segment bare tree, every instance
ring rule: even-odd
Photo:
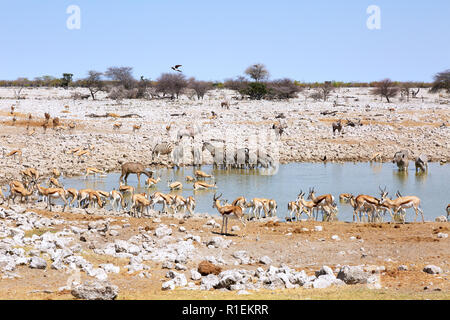
[[[212,89],[212,85],[210,82],[202,81],[198,81],[194,78],[190,78],[188,82],[188,87],[194,90],[197,95],[198,100],[199,99],[203,99],[203,98],[206,93],[207,92]]]
[[[438,73],[434,76],[434,80],[433,85],[430,91],[434,93],[439,91],[440,90],[446,90],[448,94],[449,92],[450,94],[450,69],[445,70],[445,71]]]
[[[109,67],[105,73],[104,74],[107,78],[117,82],[121,85],[127,90],[131,89],[135,86],[136,82],[132,74],[133,67]]]
[[[244,73],[257,82],[268,79],[270,75],[265,65],[263,64],[258,63],[248,67],[245,71],[246,72]]]
[[[372,89],[372,94],[376,95],[380,95],[381,97],[385,97],[388,103],[390,103],[390,98],[396,97],[400,90],[390,79],[384,79],[376,84],[376,88]]]
[[[177,99],[180,93],[187,87],[188,83],[183,73],[172,74],[168,73],[163,73],[157,80],[157,88],[158,92],[162,92],[163,95],[170,94],[172,99],[176,96]]]
[[[327,101],[331,93],[332,92],[334,91],[334,87],[332,85],[330,81],[326,81],[322,84],[316,89],[318,94],[320,94],[320,95],[323,100],[323,101]]]
[[[103,73],[92,70],[91,70],[89,71],[88,72],[88,77],[82,80],[81,82],[82,86],[87,87],[89,90],[93,100],[95,100],[95,94],[100,91],[104,89],[104,83],[101,79]]]

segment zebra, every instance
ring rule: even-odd
[[[192,149],[193,161],[193,165],[194,167],[197,166],[201,167],[202,163],[202,149],[198,146],[193,146]]]
[[[183,145],[178,145],[173,149],[172,154],[172,159],[174,164],[177,168],[178,169],[180,168],[180,164],[183,164],[184,154],[184,149]]]
[[[152,151],[152,158],[154,158],[156,154],[156,156],[158,159],[160,155],[167,155],[171,153],[174,148],[174,147],[173,143],[169,142],[161,142],[156,144]]]

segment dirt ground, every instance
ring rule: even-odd
[[[226,292],[218,290],[206,291],[198,291],[178,289],[171,291],[161,291],[161,285],[165,278],[166,269],[162,269],[161,264],[148,261],[144,262],[150,266],[151,278],[139,278],[136,273],[129,275],[123,267],[127,264],[126,260],[96,254],[83,242],[82,256],[95,265],[103,263],[112,263],[122,268],[120,274],[109,274],[109,281],[119,287],[119,299],[267,299],[450,299],[450,238],[437,238],[437,232],[448,233],[450,225],[446,223],[371,224],[336,222],[310,222],[273,223],[251,222],[225,237],[234,241],[228,249],[220,249],[222,257],[227,258],[235,251],[246,250],[250,256],[256,258],[266,255],[272,259],[274,267],[284,263],[298,270],[305,270],[308,275],[312,275],[324,265],[329,265],[332,269],[344,265],[365,265],[369,270],[375,266],[384,266],[385,270],[380,275],[381,289],[374,290],[362,285],[356,285],[323,289],[309,289],[261,290],[238,296],[235,292]],[[74,299],[69,291],[58,292],[58,288],[64,286],[69,275],[63,272],[50,269],[40,270],[31,269],[26,266],[19,266],[16,271],[20,279],[0,279],[0,299]],[[173,224],[174,236],[182,236],[177,227],[182,226],[191,234],[200,235],[203,241],[218,235],[220,230],[206,226],[204,219],[179,220],[162,216],[160,223]],[[111,224],[131,224],[128,228],[122,229],[118,237],[104,236],[103,242],[111,242],[118,238],[126,240],[142,231],[150,232],[159,225],[150,219],[120,218]],[[57,214],[69,223],[97,220],[105,217],[67,213],[58,213],[39,210],[32,210],[41,215],[51,218]],[[424,265],[433,264],[443,268],[444,274],[430,275],[423,271]],[[259,266],[268,268],[260,263],[250,265],[223,265],[222,270],[238,268],[255,269]],[[209,249],[203,244],[195,243],[197,250],[207,254]],[[197,268],[199,261],[190,261],[186,264],[187,270]],[[398,271],[399,265],[407,265],[408,271]],[[28,231],[39,235],[49,230]],[[313,231],[315,226],[323,226],[323,231]],[[332,235],[338,235],[341,240],[332,240]],[[66,225],[59,225],[56,230],[63,229]],[[88,279],[82,272],[81,279]],[[238,223],[229,223],[229,227]],[[305,227],[310,231],[301,231]]]

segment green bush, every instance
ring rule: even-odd
[[[248,95],[250,99],[255,100],[261,100],[268,92],[267,88],[265,84],[260,82],[253,82],[248,84],[246,88],[241,91],[241,94],[246,95]]]

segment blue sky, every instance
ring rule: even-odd
[[[254,63],[264,63],[270,71],[272,79],[286,77],[306,82],[332,80],[353,81],[373,81],[388,77],[401,81],[431,81],[434,73],[450,68],[450,0],[417,1],[411,0],[345,0],[340,1],[262,0],[229,0],[225,1],[203,0],[135,0],[131,1],[81,0],[51,0],[28,1],[17,0],[0,2],[0,37],[2,45],[0,52],[0,79],[15,79],[22,76],[30,78],[47,74],[60,77],[63,72],[72,72],[75,78],[85,77],[88,70],[104,71],[110,66],[131,66],[134,70],[134,76],[155,79],[163,72],[168,72],[173,64],[182,64],[184,73],[202,80],[222,80],[243,74],[246,67]],[[365,11],[370,4],[381,8],[381,30],[370,30],[365,26],[369,15]],[[65,11],[69,5],[78,5],[81,10],[81,29],[69,30],[65,24],[70,15]]]

